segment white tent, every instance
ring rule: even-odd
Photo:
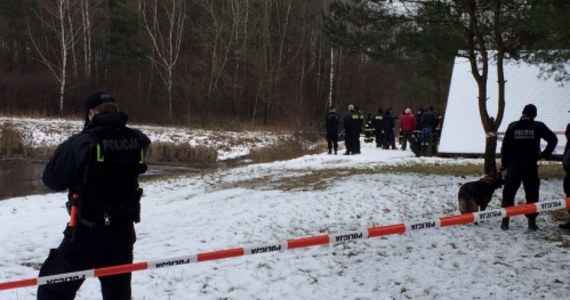
[[[567,125],[570,121],[570,82],[557,82],[552,78],[547,80],[539,77],[539,67],[522,62],[510,62],[505,64],[504,69],[506,83],[505,88],[505,111],[503,120],[498,130],[499,138],[496,152],[500,154],[501,138],[510,122],[520,119],[524,105],[532,103],[537,106],[538,114],[536,120],[544,123],[557,134],[558,142],[554,155],[561,155],[567,140],[564,134]],[[450,88],[438,150],[440,155],[478,155],[484,153],[486,133],[484,131],[479,113],[477,85],[472,75],[468,59],[458,57],[455,61]],[[490,116],[496,116],[498,109],[498,89],[496,69],[496,65],[490,64],[487,91],[488,96],[487,107]],[[567,68],[570,69],[570,63]]]

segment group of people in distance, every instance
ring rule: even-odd
[[[535,203],[539,201],[539,193],[540,181],[538,173],[538,160],[550,158],[558,142],[556,135],[543,122],[535,121],[537,114],[536,105],[528,104],[524,108],[520,119],[509,124],[501,147],[501,167],[507,171],[503,191],[502,207],[509,207],[514,205],[515,196],[522,183],[527,203]],[[412,134],[421,130],[421,141],[420,150],[423,154],[429,146],[433,130],[437,123],[437,118],[432,107],[428,106],[415,116],[408,107],[398,119],[399,125],[402,135],[402,150],[406,150],[408,143],[412,144]],[[346,150],[345,155],[360,154],[360,136],[364,123],[364,115],[355,106],[350,104],[343,120]],[[369,115],[367,119],[374,124],[377,146],[386,149],[396,149],[393,130],[395,122],[390,109],[384,112],[380,108],[373,118]],[[335,107],[331,105],[325,118],[326,122],[328,154],[337,154],[338,148],[338,132],[341,118]],[[564,179],[563,186],[566,197],[570,197],[570,143],[567,142],[563,156],[563,167],[567,173]],[[529,231],[535,231],[539,229],[536,223],[537,213],[527,215]],[[501,223],[501,229],[509,230],[509,218],[504,218]],[[569,122],[565,133],[567,140],[570,141],[570,124]],[[547,142],[545,149],[541,151],[540,144],[541,139]],[[558,227],[564,229],[570,229],[570,221]]]
[[[370,112],[366,118],[361,110],[352,104],[349,104],[347,113],[342,118],[334,105],[329,106],[329,110],[325,117],[328,154],[337,154],[338,150],[339,129],[341,125],[344,132],[345,151],[343,155],[351,155],[360,154],[360,136],[363,131],[365,135],[364,142],[372,142],[375,140],[377,148],[397,150],[394,131],[397,123],[400,129],[401,145],[401,150],[405,151],[408,147],[408,143],[416,155],[426,155],[432,143],[433,133],[437,126],[441,124],[441,117],[438,117],[434,111],[432,106],[427,106],[421,109],[414,115],[410,108],[406,108],[402,114],[396,117],[393,116],[393,112],[391,108],[384,110],[380,107],[374,116]]]

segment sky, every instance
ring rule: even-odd
[[[230,258],[134,272],[132,281],[133,299],[541,299],[567,299],[570,292],[570,256],[568,232],[558,229],[558,223],[547,212],[538,217],[539,232],[527,232],[525,217],[512,217],[509,231],[499,230],[500,220],[488,220],[477,225],[468,224],[351,241]],[[432,165],[479,164],[482,160],[472,159],[415,157],[410,151],[377,149],[371,144],[362,143],[362,155],[327,155],[325,149],[320,153],[290,160],[244,166],[143,182],[142,219],[136,226],[135,262],[169,259],[231,248],[280,243],[291,239],[356,231],[379,226],[413,222],[458,214],[457,193],[460,185],[479,177],[441,176],[406,173],[388,173],[374,172],[381,166],[416,164]],[[38,266],[46,259],[49,249],[59,245],[68,216],[65,209],[66,193],[50,193],[9,199],[0,202],[0,283],[38,277]],[[81,125],[62,120],[59,129],[50,129],[36,120],[10,120],[28,124],[17,126],[44,136],[44,144],[55,143]],[[192,142],[198,134],[182,129],[144,127],[153,141],[176,135],[179,143]],[[542,180],[540,201],[563,199],[561,180]],[[79,291],[76,299],[101,299],[99,281],[89,277]],[[0,299],[35,299],[36,286],[0,291]],[[235,157],[247,152],[248,144],[224,150],[220,157]],[[496,191],[489,209],[500,208],[500,191]],[[269,132],[266,138],[258,140],[257,145],[272,142]],[[517,203],[525,202],[522,187],[516,198]]]

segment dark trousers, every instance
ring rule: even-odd
[[[328,150],[329,154],[334,148],[334,151],[335,155],[338,149],[338,132],[327,132],[326,138],[327,142]]]
[[[353,139],[350,132],[346,131],[345,132],[345,139],[344,137],[346,152],[349,153],[350,153],[354,151],[354,146],[351,144],[353,143],[352,139]]]
[[[384,133],[383,149],[396,149],[395,142],[395,137],[393,131],[394,130],[386,130]]]
[[[432,128],[422,128],[421,151],[423,154],[427,154],[427,149],[431,146],[432,132]]]
[[[413,142],[411,138],[412,132],[410,131],[402,131],[402,150],[406,150],[408,141],[409,141],[411,147],[412,142]]]
[[[132,263],[133,259],[133,246],[136,239],[133,223],[118,224],[101,229],[93,229],[80,225],[81,230],[73,242],[71,238],[74,230],[68,226],[64,232],[64,238],[57,249],[51,249],[48,257],[42,266],[39,273],[40,277],[52,275]],[[131,300],[131,273],[116,275],[99,277],[103,300]],[[63,283],[40,285],[37,292],[37,300],[63,300],[74,299],[77,291],[81,286],[84,280],[76,280]]]
[[[356,154],[360,153],[360,132],[355,132],[357,133],[353,133],[352,136],[353,141],[352,143],[354,148],[353,153]]]
[[[510,163],[507,168],[507,173],[505,178],[505,182],[503,190],[503,198],[502,207],[509,207],[514,205],[515,196],[521,184],[523,185],[525,192],[526,203],[536,203],[539,199],[539,194],[540,180],[538,175],[537,164],[536,162],[516,161]],[[529,218],[535,219],[538,213],[525,215]]]
[[[564,176],[564,184],[563,182],[564,188],[564,192],[566,195],[566,197],[570,197],[570,174],[566,173],[566,176]]]
[[[564,180],[563,184],[564,190],[564,194],[566,194],[566,197],[570,197],[570,173],[569,175],[567,171],[566,176],[564,176]],[[568,210],[568,213],[570,213],[570,210]]]
[[[383,134],[382,129],[377,128],[375,131],[375,137],[376,145],[377,147],[381,147],[383,142]]]

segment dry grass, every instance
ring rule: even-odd
[[[280,140],[274,145],[269,146],[257,149],[251,151],[249,157],[253,163],[263,163],[291,159],[309,154],[322,153],[322,147],[314,147],[313,142],[305,136],[297,134],[292,137],[294,138]]]
[[[150,163],[177,163],[182,164],[199,162],[200,163],[214,163],[217,159],[217,151],[211,147],[201,146],[177,145],[166,143],[159,143],[161,142],[151,144],[149,152],[147,156],[147,161]]]
[[[22,137],[18,130],[14,129],[11,125],[4,125],[0,130],[0,156],[5,157],[10,157],[14,156],[25,155],[26,153]]]

